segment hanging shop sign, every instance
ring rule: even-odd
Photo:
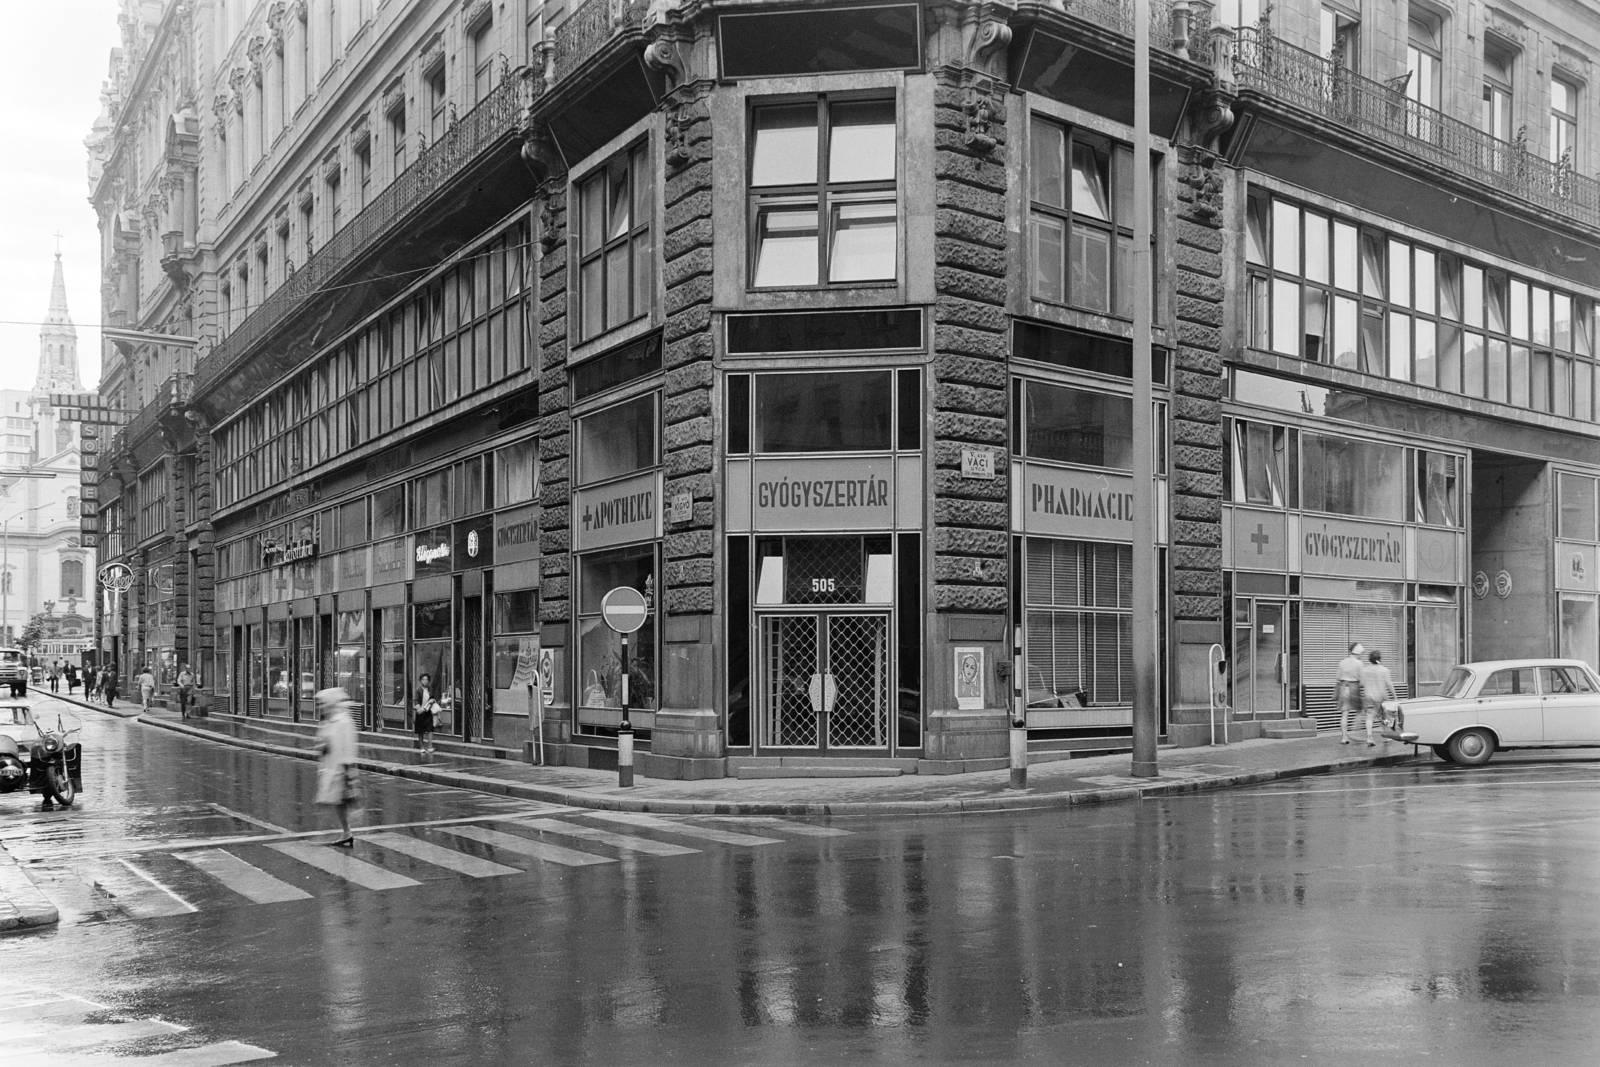
[[[659,472],[647,472],[624,479],[574,491],[572,499],[572,541],[574,550],[579,552],[658,538],[661,534],[661,477]]]
[[[538,524],[540,513],[539,505],[527,505],[495,515],[493,546],[494,559],[500,564],[539,558],[540,553]]]
[[[475,519],[455,523],[453,527],[453,563],[457,569],[471,569],[492,566],[495,560],[495,544],[493,516],[485,515]]]
[[[753,528],[762,531],[840,531],[893,529],[895,519],[894,465],[890,456],[869,458],[853,457],[798,459],[763,459],[756,461],[751,475]]]
[[[1013,486],[1013,507],[1021,511],[1021,528],[1030,534],[1105,541],[1131,542],[1133,529],[1133,480],[1131,475],[1114,472],[1051,467],[1026,462],[1014,469],[1014,477],[1021,482]]]
[[[1400,525],[1307,516],[1301,520],[1298,538],[1302,573],[1368,579],[1400,580],[1406,576],[1406,559],[1404,527]]]
[[[413,547],[414,575],[419,576],[450,573],[453,567],[454,545],[451,527],[447,525],[417,532]]]

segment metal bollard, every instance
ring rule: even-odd
[[[1028,761],[1025,699],[1024,693],[1022,627],[1014,627],[1012,665],[1011,669],[1013,717],[1009,740],[1009,761],[1010,769],[1009,788],[1020,790],[1027,788],[1027,769]]]

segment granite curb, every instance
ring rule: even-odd
[[[1216,790],[1367,767],[1401,764],[1419,758],[1407,752],[1360,757],[1349,757],[1293,767],[1264,769],[1209,777],[1160,780],[1138,786],[909,800],[814,802],[699,800],[680,798],[636,798],[592,794],[588,791],[510,781],[466,772],[398,764],[372,759],[358,759],[357,766],[364,770],[430,784],[443,785],[523,799],[603,810],[682,815],[840,816],[946,814],[1060,808]],[[139,722],[218,743],[313,761],[316,754],[306,749],[229,736],[167,720],[142,717]]]
[[[4,847],[0,845],[0,932],[31,930],[58,925],[60,919],[58,910],[35,885],[27,874]]]
[[[143,714],[143,709],[139,705],[129,704],[124,708],[109,708],[103,704],[96,703],[76,696],[71,696],[61,693],[35,689],[34,691],[51,698],[70,703],[82,708],[125,719],[137,718]]]

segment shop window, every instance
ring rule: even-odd
[[[1132,470],[1132,401],[1127,397],[1029,381],[1024,384],[1024,453],[1030,458],[1041,459],[1126,470]]]
[[[618,154],[576,187],[578,214],[578,279],[581,337],[587,339],[649,313],[653,288],[652,202],[653,186],[648,143],[641,143]]]
[[[656,557],[653,544],[588,555],[580,558],[578,697],[580,709],[619,709],[621,705],[621,639],[600,617],[602,599],[611,589],[626,585],[641,592],[653,608],[642,627],[631,636],[629,648],[629,683],[630,709],[653,710],[656,706],[656,615],[654,607]]]
[[[893,371],[760,375],[755,378],[754,450],[759,453],[793,453],[861,451],[889,451],[892,446],[894,390]]]
[[[749,180],[751,192],[751,283],[756,288],[816,286],[822,284],[891,281],[897,277],[898,217],[896,198],[897,155],[896,112],[894,100],[842,100],[824,95],[805,103],[758,107],[753,112]]]
[[[494,454],[495,467],[494,480],[495,505],[499,507],[523,503],[536,499],[538,492],[537,473],[538,469],[537,439],[530,439],[498,449]]]
[[[454,652],[450,601],[440,601],[412,605],[413,642],[412,647],[412,703],[419,699],[419,693],[425,686],[431,698],[439,702],[440,709],[436,717],[436,729],[442,733],[458,733],[454,717],[456,692],[453,683]]]
[[[336,685],[345,689],[359,708],[365,706],[367,670],[366,637],[366,611],[339,611],[337,618],[337,647],[334,675]]]
[[[1132,314],[1133,153],[1130,147],[1036,116],[1030,126],[1030,253],[1034,295],[1040,299],[1126,317]]]
[[[785,604],[891,604],[895,586],[891,538],[886,535],[863,537],[770,538],[757,541],[757,583],[756,604],[765,606]]]
[[[1560,504],[1558,536],[1567,540],[1597,541],[1596,510],[1596,483],[1593,478],[1564,472],[1559,475],[1559,500]]]
[[[1233,502],[1265,505],[1275,507],[1295,506],[1293,483],[1296,465],[1292,453],[1294,433],[1281,426],[1235,420],[1233,424],[1232,497]]]
[[[528,633],[538,630],[537,603],[538,599],[537,591],[531,589],[494,594],[494,625],[496,633]]]
[[[403,720],[407,697],[407,686],[405,652],[405,618],[406,608],[397,606],[383,609],[377,613],[380,617],[378,623],[381,637],[380,658],[379,702],[383,709],[383,718],[390,721]]]
[[[621,477],[656,465],[658,461],[658,394],[651,393],[576,420],[578,455],[577,485],[585,485]]]
[[[1131,604],[1131,546],[1031,538],[1027,540],[1025,588],[1027,658],[1026,701],[1030,708],[1083,708],[1101,705],[1126,705],[1132,700]]]
[[[1416,519],[1424,524],[1456,527],[1461,526],[1460,492],[1460,474],[1463,462],[1459,456],[1418,450],[1416,454],[1417,468],[1415,483],[1416,489]]]
[[[487,509],[484,459],[480,456],[468,459],[454,465],[454,512],[457,518],[472,515]]]
[[[1396,445],[1301,432],[1303,464],[1301,483],[1302,500],[1305,510],[1391,521],[1403,521],[1406,516],[1405,496],[1406,490],[1405,449]]]

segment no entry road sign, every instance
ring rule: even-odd
[[[602,613],[604,621],[614,631],[620,634],[630,634],[640,629],[648,616],[648,603],[642,593],[632,587],[622,586],[610,590],[602,599]]]

